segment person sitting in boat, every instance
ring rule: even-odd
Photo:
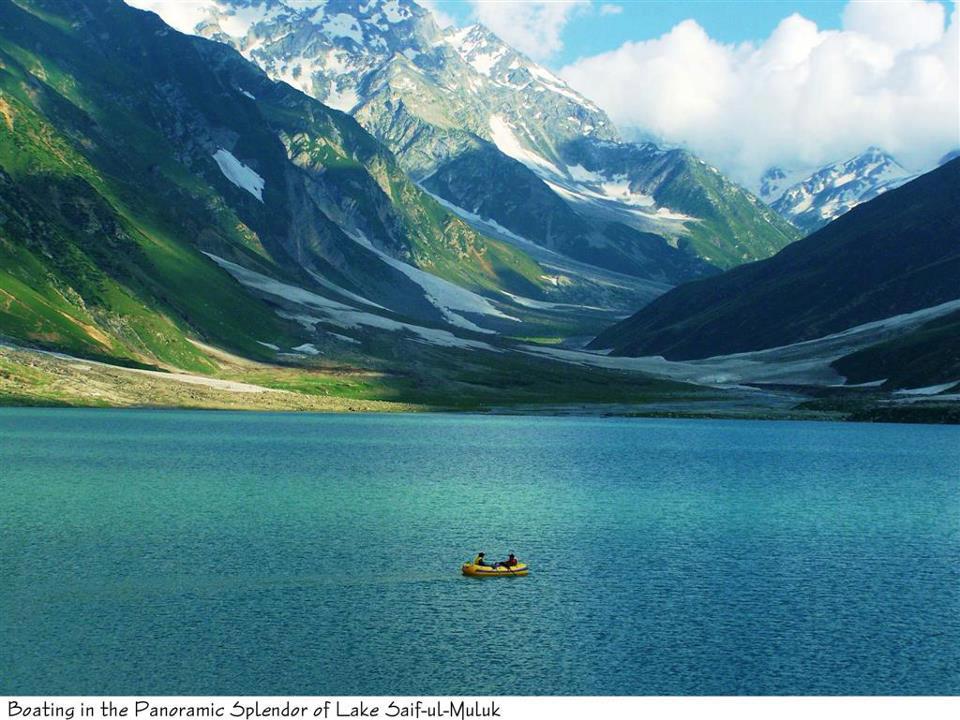
[[[520,563],[515,556],[514,553],[510,553],[508,559],[498,564],[507,567],[514,567]]]
[[[488,566],[484,559],[485,557],[485,553],[480,551],[472,563],[477,566]]]

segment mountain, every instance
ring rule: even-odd
[[[779,252],[776,256],[676,288],[602,334],[591,345],[595,348],[612,348],[615,355],[661,355],[670,359],[703,358],[788,345],[839,333],[860,325],[950,303],[960,297],[960,159],[955,159],[935,170],[859,206],[818,231]],[[931,348],[917,342],[950,331],[936,324],[924,327],[906,346],[874,348],[875,357],[893,358],[897,349],[904,349],[904,358]],[[865,378],[881,368],[868,369],[860,361],[857,375]],[[887,369],[884,373],[869,380],[888,378]],[[925,362],[935,366],[938,361],[926,357]],[[950,352],[947,343],[941,352]]]
[[[0,0],[0,331],[9,338],[91,356],[101,356],[133,363],[205,369],[210,361],[194,340],[209,341],[251,357],[274,357],[272,346],[294,347],[330,335],[331,327],[417,332],[417,323],[448,330],[423,330],[421,335],[459,343],[450,331],[489,335],[493,329],[516,328],[527,308],[559,291],[546,281],[547,271],[520,249],[479,234],[408,179],[391,153],[350,118],[269,77],[226,45],[175,33],[154,15],[129,8],[119,1]],[[304,319],[303,302],[316,308],[310,320]]]
[[[788,173],[778,167],[768,170],[760,180],[759,196],[771,207],[806,233],[815,231],[858,205],[914,179],[917,175],[903,168],[893,157],[877,147],[870,147],[864,152],[847,160],[826,165],[805,177],[800,173]]]
[[[200,8],[184,29],[230,44],[276,79],[284,80],[327,103],[352,113],[366,129],[388,145],[411,176],[469,220],[489,220],[507,232],[506,240],[528,241],[582,262],[673,284],[768,255],[797,238],[797,231],[743,190],[685,152],[665,153],[623,142],[604,112],[557,77],[507,45],[481,25],[440,30],[429,12],[410,0],[328,0],[323,3],[298,3],[288,0],[211,0],[194,4]],[[148,2],[172,21],[179,15],[175,2]]]
[[[487,195],[469,209],[453,204],[423,175],[412,181],[400,158],[354,119],[271,77],[226,44],[178,33],[154,16],[113,0],[0,0],[0,403],[155,404],[314,409],[355,407],[346,400],[394,401],[393,408],[475,409],[548,402],[629,404],[700,396],[698,388],[681,382],[723,383],[730,363],[674,364],[577,351],[581,338],[670,289],[664,284],[562,255],[566,220],[580,219],[583,233],[599,231],[612,241],[588,246],[605,263],[647,253],[639,271],[689,273],[693,227],[731,222],[732,215],[694,217],[671,209],[682,202],[709,207],[736,194],[717,172],[683,152],[590,137],[562,142],[557,160],[566,176],[539,174],[479,136],[473,141],[505,175],[437,171],[434,176],[457,194],[461,182],[484,183],[493,205],[532,235],[542,223],[509,188],[547,194],[531,204],[554,204],[556,224],[538,245],[483,214]],[[953,326],[913,324],[908,345],[876,348],[877,358],[911,356],[931,372],[951,373],[928,349]],[[675,246],[626,222],[625,206],[676,230]],[[750,373],[749,378],[783,378],[803,357],[781,372]],[[249,401],[222,401],[216,394],[248,393]],[[934,290],[937,278],[927,273],[923,287]],[[956,227],[944,225],[942,236],[954,238]],[[745,214],[758,201],[745,194]],[[446,164],[470,159],[457,153]]]

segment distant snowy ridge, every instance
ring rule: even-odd
[[[759,196],[775,210],[803,230],[811,232],[844,214],[858,205],[914,179],[918,175],[902,167],[891,155],[876,147],[872,147],[857,156],[824,166],[804,177],[802,171],[789,173],[779,168],[771,168],[760,181]]]

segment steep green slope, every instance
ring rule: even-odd
[[[107,110],[98,113],[80,83],[60,65],[23,48],[62,45],[60,29],[5,2],[0,7],[3,32],[0,38],[0,113],[0,296],[0,332],[10,337],[90,355],[110,356],[136,362],[160,362],[197,370],[209,367],[204,355],[185,339],[188,334],[220,342],[256,356],[263,351],[256,338],[289,335],[272,312],[244,292],[181,239],[183,222],[196,221],[204,231],[223,233],[226,242],[241,243],[236,217],[207,217],[198,201],[175,184],[162,182],[158,153],[149,147],[160,138],[145,133],[124,138],[131,151],[123,160],[106,149],[111,134],[126,131],[122,117]],[[179,204],[175,219],[163,200]]]
[[[906,185],[863,204],[816,233],[784,249],[774,257],[674,289],[628,319],[603,332],[591,346],[629,355],[662,355],[671,359],[690,359],[772,347],[828,335],[856,325],[940,304],[960,296],[960,160],[955,160]]]
[[[438,312],[414,283],[354,238],[361,236],[387,254],[473,289],[505,287],[538,296],[541,271],[535,262],[515,248],[480,236],[405,178],[394,158],[350,118],[270,79],[227,47],[172,31],[153,16],[112,0],[63,3],[55,0],[0,0],[0,335],[85,354],[197,369],[209,367],[208,359],[187,338],[209,340],[255,357],[268,352],[259,341],[294,341],[301,331],[281,321],[269,306],[248,294],[201,251],[213,252],[271,275],[311,284],[310,269],[353,291],[369,290],[401,311],[435,320]],[[247,181],[232,182],[219,165],[228,152]],[[244,185],[252,176],[262,179],[262,199]]]

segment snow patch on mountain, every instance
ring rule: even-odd
[[[307,268],[306,272],[321,286],[338,294],[356,302],[381,310],[386,310],[388,309],[380,305],[347,290],[325,278],[319,274]]]
[[[489,233],[491,229],[496,233],[505,236],[518,243],[537,246],[533,243],[501,225],[493,219],[487,218],[458,206],[439,195],[432,193],[421,185],[421,189],[444,207],[474,226],[479,226],[479,230],[484,233]]]
[[[960,385],[958,381],[947,382],[947,383],[916,388],[905,389],[894,391],[893,395],[920,396],[930,396],[938,394]]]
[[[397,0],[389,0],[382,5],[381,9],[384,16],[388,22],[393,24],[401,22],[411,17],[410,11],[406,8],[401,6]]]
[[[317,356],[321,354],[319,350],[311,343],[305,343],[300,345],[293,348],[293,350],[306,355]]]
[[[492,115],[489,120],[489,127],[493,141],[500,151],[528,166],[536,172],[541,173],[545,170],[558,176],[562,174],[558,168],[552,163],[538,154],[527,149],[518,139],[509,123],[500,115]]]
[[[231,153],[223,148],[219,148],[212,156],[223,174],[231,183],[245,190],[255,197],[262,203],[262,193],[265,187],[265,180],[253,170],[241,162]]]
[[[687,361],[670,361],[661,356],[635,357],[610,356],[602,353],[524,345],[523,351],[577,364],[643,372],[663,377],[706,385],[735,386],[745,383],[766,383],[820,386],[838,386],[845,379],[830,366],[836,360],[864,348],[906,333],[936,318],[960,309],[960,299],[942,304],[864,324],[819,338],[768,349]],[[928,393],[941,392],[959,383],[919,389]]]
[[[328,106],[346,113],[350,112],[359,104],[360,99],[356,91],[352,88],[347,87],[341,90],[332,89],[323,102]]]
[[[603,178],[602,176],[595,172],[588,170],[581,165],[577,164],[572,166],[567,166],[568,175],[576,181],[583,183],[593,183],[602,182]]]
[[[657,207],[654,197],[630,191],[625,179],[594,183],[569,183],[557,178],[544,178],[544,182],[556,193],[573,204],[586,204],[604,208],[611,208],[622,214],[629,215],[646,224],[645,229],[657,232],[678,232],[682,230],[682,223],[695,222],[699,219],[667,207]]]
[[[346,13],[339,13],[329,17],[321,27],[326,34],[332,37],[348,38],[354,41],[358,44],[362,44],[364,39],[362,31],[356,18]]]
[[[276,7],[272,13],[265,8],[258,5],[252,5],[245,7],[240,6],[232,8],[231,12],[220,17],[218,22],[221,29],[230,36],[240,38],[245,37],[256,23],[271,19],[276,14]]]
[[[428,300],[441,312],[445,319],[453,325],[476,332],[491,333],[491,331],[480,327],[460,314],[466,313],[519,322],[518,318],[508,315],[497,308],[487,299],[477,294],[390,256],[375,246],[361,233],[350,235],[356,242],[377,255],[380,259],[401,272],[415,283],[420,286]]]
[[[285,283],[247,268],[209,252],[203,253],[228,272],[243,285],[254,288],[263,292],[292,301],[297,304],[317,309],[345,311],[355,311],[356,308],[309,291],[303,288]]]
[[[502,351],[487,343],[459,337],[446,330],[418,326],[360,310],[301,288],[279,281],[210,253],[204,253],[244,286],[291,303],[301,308],[301,312],[281,310],[276,313],[282,317],[296,321],[312,331],[318,323],[328,323],[343,329],[371,328],[390,331],[412,333],[418,341],[449,347],[487,350],[497,352]]]

